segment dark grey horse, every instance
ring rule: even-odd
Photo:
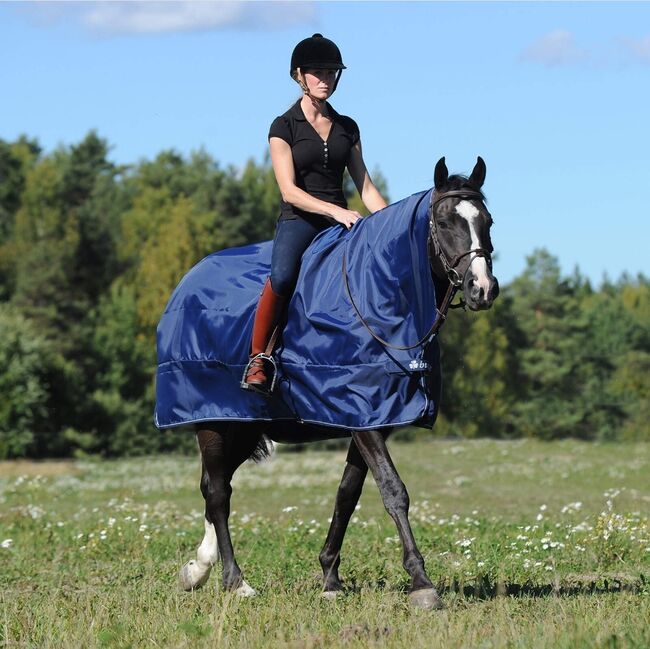
[[[186,563],[180,571],[181,586],[187,590],[198,588],[207,581],[212,568],[221,556],[223,587],[245,597],[256,592],[247,584],[236,561],[228,527],[232,477],[237,468],[249,458],[260,459],[266,448],[266,439],[286,443],[296,443],[341,437],[351,438],[346,464],[336,498],[331,525],[319,558],[323,573],[323,597],[334,598],[344,587],[339,577],[340,552],[347,527],[359,498],[369,468],[378,486],[385,508],[396,524],[403,548],[403,564],[411,579],[409,597],[412,605],[421,608],[439,608],[443,605],[425,570],[423,558],[416,545],[408,519],[409,495],[393,463],[386,445],[390,430],[345,430],[298,423],[276,422],[215,422],[196,424],[196,435],[202,458],[202,475],[200,487],[205,500],[205,536],[197,551],[197,558]],[[469,178],[458,175],[449,176],[444,157],[436,164],[434,176],[435,185],[430,208],[429,250],[431,271],[439,293],[437,327],[442,324],[455,292],[461,290],[464,303],[472,310],[489,309],[499,292],[498,283],[492,273],[490,229],[492,222],[481,191],[486,172],[485,162],[479,157]],[[435,366],[433,372],[439,380],[440,368]]]

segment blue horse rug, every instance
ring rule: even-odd
[[[161,429],[208,420],[253,421],[290,420],[349,429],[370,429],[409,424],[431,427],[436,416],[440,385],[439,352],[437,338],[407,351],[386,348],[371,336],[352,306],[342,275],[342,262],[345,255],[350,292],[366,323],[377,335],[397,346],[411,346],[425,336],[437,317],[435,289],[431,274],[427,249],[430,190],[416,194],[358,221],[350,231],[335,225],[319,234],[303,256],[297,287],[288,305],[287,322],[274,353],[278,368],[277,386],[270,398],[239,387],[248,359],[255,309],[270,268],[272,241],[226,250],[205,257],[185,275],[170,298],[157,330],[158,354],[156,425]]]

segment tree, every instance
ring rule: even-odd
[[[522,345],[518,351],[518,360],[521,370],[523,397],[513,408],[513,414],[517,429],[525,436],[537,436],[547,440],[586,433],[579,425],[585,415],[576,374],[580,364],[580,352],[577,343],[583,325],[575,316],[574,294],[570,282],[561,278],[558,260],[545,250],[537,250],[527,260],[527,266],[523,274],[514,280],[506,292],[513,300],[515,318],[523,335]]]
[[[518,395],[519,370],[514,342],[519,336],[512,314],[512,300],[502,295],[488,313],[453,312],[441,334],[443,370],[443,393],[441,412],[447,424],[457,434],[472,437],[482,436],[509,437],[517,435],[511,412]]]
[[[40,335],[29,321],[21,315],[15,307],[7,304],[0,304],[0,393],[3,397],[0,401],[0,459],[21,457],[34,449],[37,431],[42,435],[47,432],[52,432],[52,423],[48,417],[49,385],[49,371],[54,362],[54,351],[44,336]]]

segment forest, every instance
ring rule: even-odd
[[[110,457],[193,449],[193,436],[186,430],[157,431],[153,424],[156,325],[172,289],[193,264],[210,252],[272,238],[277,216],[279,194],[269,162],[248,162],[243,170],[223,166],[204,150],[185,157],[172,150],[160,152],[154,160],[119,166],[110,161],[110,143],[91,130],[80,143],[44,152],[37,141],[24,135],[12,142],[0,140],[0,458],[97,456]],[[545,249],[531,249],[524,271],[505,286],[489,313],[454,312],[441,334],[444,383],[440,417],[433,431],[411,431],[411,435],[552,439],[569,438],[599,441],[650,441],[650,286],[647,276],[623,276],[594,285],[578,271],[563,277],[558,259]],[[352,206],[362,211],[349,179],[345,186]],[[386,195],[386,183],[378,171],[373,177]]]

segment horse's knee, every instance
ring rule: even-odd
[[[402,480],[398,478],[389,486],[384,502],[385,508],[389,515],[394,518],[399,515],[403,515],[407,513],[410,505],[410,501],[407,489]]]

